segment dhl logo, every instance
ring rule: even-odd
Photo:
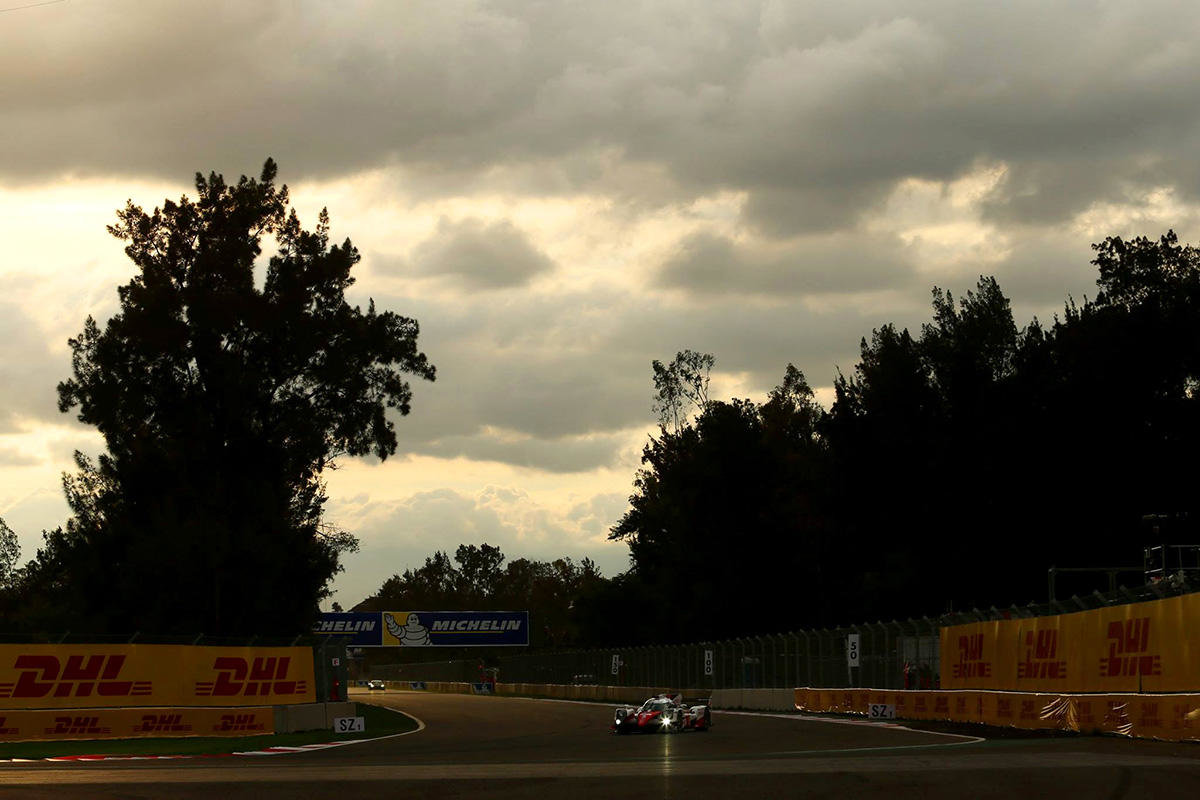
[[[23,654],[16,657],[12,666],[21,672],[15,682],[0,683],[0,698],[85,697],[96,695],[100,697],[148,696],[152,691],[152,681],[118,680],[125,659],[125,655],[73,655],[66,657],[65,666],[57,656],[40,654]]]
[[[1057,659],[1058,631],[1054,629],[1047,630],[1027,631],[1025,635],[1025,659],[1017,665],[1017,675],[1018,679],[1040,678],[1061,680],[1067,678],[1067,661]]]
[[[133,727],[134,733],[177,732],[187,732],[193,729],[193,725],[182,722],[182,714],[148,714],[142,716],[141,722]]]
[[[94,716],[63,716],[55,718],[55,727],[44,728],[44,733],[56,735],[94,735],[111,733],[111,728],[99,726],[100,717]]]
[[[229,714],[221,715],[219,724],[213,726],[213,730],[223,732],[252,731],[265,731],[265,723],[260,721],[257,715],[253,713]]]
[[[1109,641],[1108,655],[1100,659],[1100,675],[1104,677],[1129,677],[1143,675],[1155,676],[1162,674],[1161,655],[1149,653],[1150,617],[1144,617],[1128,620],[1110,622],[1107,629],[1107,637]]]
[[[1139,726],[1146,728],[1162,728],[1162,722],[1159,713],[1159,704],[1155,702],[1143,702],[1141,705],[1141,715],[1139,719]]]
[[[237,657],[216,657],[212,668],[219,673],[215,681],[195,683],[195,695],[200,696],[224,697],[241,696],[292,695],[305,694],[307,690],[307,681],[286,680],[290,663],[290,657],[263,657],[250,660]]]
[[[8,718],[0,716],[0,736],[11,735],[17,735],[19,732],[19,728],[13,727],[5,727],[7,719]]]
[[[959,636],[958,641],[959,659],[958,663],[952,665],[952,673],[955,678],[991,677],[991,662],[982,660],[983,654],[984,634],[976,634],[967,636]]]

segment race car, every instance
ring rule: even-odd
[[[712,727],[710,706],[706,704],[686,705],[680,694],[662,694],[649,699],[639,708],[624,706],[615,709],[611,730],[617,734],[646,733],[674,733],[689,730],[706,733]]]
[[[369,681],[367,685],[368,690],[386,690],[386,685],[384,681],[378,679],[374,679]]]

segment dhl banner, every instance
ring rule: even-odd
[[[949,691],[850,689],[837,690],[804,688],[794,690],[796,710],[820,713],[846,713],[867,715],[870,705],[894,706],[896,719],[964,722],[1027,729],[1073,731],[1086,733],[1103,732],[1138,737],[1181,741],[1200,740],[1200,694],[1111,694],[1089,695],[984,691]]]
[[[1054,616],[992,621],[941,628],[941,688],[1055,692],[1175,692],[1200,690],[1200,596],[1196,593],[1158,600]]]
[[[0,711],[0,742],[85,739],[167,738],[197,736],[232,737],[261,735],[274,733],[274,713],[270,706],[238,709],[189,708],[116,709],[9,711]]]
[[[315,698],[312,650],[304,647],[211,647],[176,645],[0,645],[0,713],[7,709],[155,706],[198,706],[237,707],[314,702]]]

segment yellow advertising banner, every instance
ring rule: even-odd
[[[1182,741],[1200,741],[1200,694],[1103,694],[1087,695],[990,691],[898,690],[832,690],[803,688],[794,690],[796,709],[817,713],[849,713],[866,714],[870,705],[893,705],[897,720],[939,720],[1031,729],[1111,733],[1135,737]]]
[[[1054,616],[992,621],[941,628],[941,689],[983,689],[1034,692],[1175,692],[1200,690],[1200,593]]]
[[[9,709],[156,706],[196,706],[237,707],[314,702],[315,694],[312,651],[304,647],[207,647],[176,645],[0,645],[0,711]]]
[[[208,708],[89,709],[66,712],[59,710],[0,711],[0,742],[61,740],[123,739],[127,738],[224,737],[254,736],[274,733],[274,715],[271,707],[252,707],[233,710]]]

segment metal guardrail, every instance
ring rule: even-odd
[[[673,645],[615,647],[568,651],[547,651],[495,657],[493,652],[476,658],[372,666],[369,678],[416,681],[479,681],[481,658],[498,669],[501,682],[654,686],[694,689],[825,687],[829,688],[866,687],[885,689],[937,688],[940,671],[940,627],[982,621],[1056,615],[1178,595],[1200,589],[1179,575],[1149,586],[1085,595],[1048,603],[973,610],[920,618],[716,641]],[[851,633],[859,636],[859,667],[848,667],[847,642]]]

